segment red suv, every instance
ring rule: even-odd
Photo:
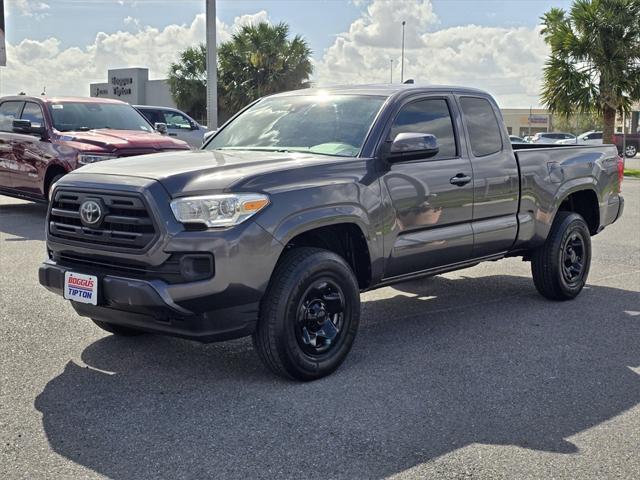
[[[113,158],[176,150],[188,150],[189,146],[185,142],[162,135],[137,111],[128,104],[117,100],[90,98],[57,98],[14,96],[0,98],[0,193],[7,195],[39,201],[46,201],[52,184],[65,174],[84,165]]]

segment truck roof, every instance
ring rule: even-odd
[[[324,92],[336,95],[340,94],[361,95],[382,96],[389,97],[398,93],[417,92],[440,92],[445,91],[461,93],[489,95],[483,90],[473,88],[447,85],[430,85],[408,84],[358,84],[353,85],[317,86],[312,88],[302,89],[275,94],[272,96],[283,96],[308,95],[320,94]]]
[[[1,98],[1,100],[28,101],[34,101],[48,104],[53,103],[73,102],[80,103],[111,103],[120,104],[127,103],[120,100],[97,97],[84,97],[62,96],[51,97],[43,96],[14,95],[12,96],[6,96]]]

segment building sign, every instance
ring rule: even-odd
[[[529,123],[534,124],[547,124],[548,122],[548,116],[544,115],[530,115],[528,118]]]
[[[97,86],[95,88],[92,96],[96,97],[107,96],[108,96],[109,92],[109,89],[105,87],[101,87]]]
[[[113,76],[111,79],[111,86],[113,95],[119,97],[125,95],[131,95],[133,90],[133,77],[120,78]]]

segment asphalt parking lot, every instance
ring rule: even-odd
[[[0,479],[292,478],[610,478],[638,479],[640,468],[640,180],[624,180],[625,217],[593,239],[594,257],[588,287],[576,301],[552,304],[536,294],[527,265],[516,258],[363,294],[363,318],[354,349],[341,369],[329,377],[306,385],[277,379],[262,366],[248,339],[209,345],[151,335],[135,338],[113,338],[76,314],[66,302],[37,285],[37,268],[44,256],[44,206],[0,196]]]

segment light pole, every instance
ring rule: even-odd
[[[216,23],[216,4],[215,0],[206,0],[206,57],[207,79],[207,126],[209,130],[216,130],[218,125],[217,104],[217,66]]]
[[[404,81],[404,71],[405,41],[405,29],[406,21],[402,21],[402,43],[401,64],[401,83],[405,82]]]
[[[393,81],[393,59],[390,59],[390,82],[392,85]]]

